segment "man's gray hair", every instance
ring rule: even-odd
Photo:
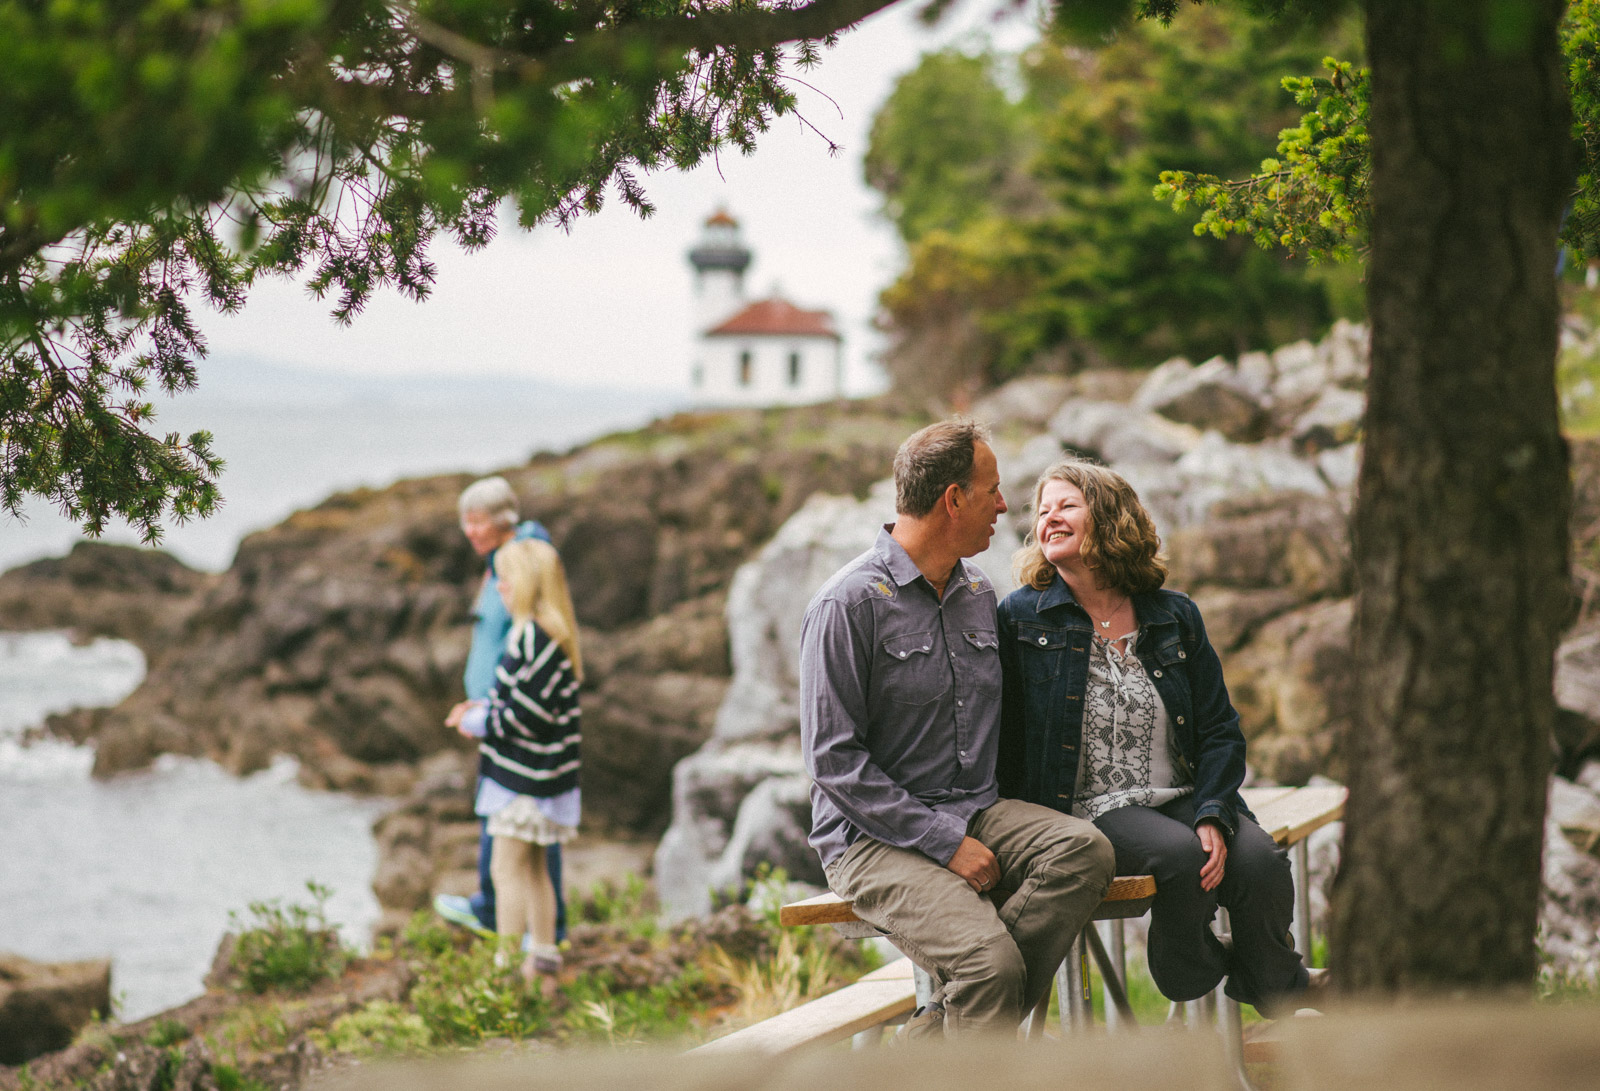
[[[497,522],[507,527],[515,526],[519,518],[517,497],[509,484],[502,476],[491,476],[473,482],[460,495],[458,502],[458,515],[464,519],[468,513],[478,513],[491,517]]]
[[[924,427],[903,442],[894,459],[897,513],[914,517],[926,516],[939,502],[949,485],[957,484],[964,490],[970,487],[977,442],[990,443],[990,434],[984,426],[969,418],[960,416]]]

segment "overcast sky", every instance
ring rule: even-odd
[[[565,233],[552,227],[525,232],[508,220],[493,245],[471,256],[441,244],[432,253],[440,273],[431,299],[418,305],[391,292],[377,298],[349,329],[338,327],[300,285],[280,281],[256,288],[241,315],[203,314],[214,367],[242,359],[370,374],[464,372],[671,389],[687,387],[691,274],[685,258],[707,216],[721,205],[738,218],[755,257],[745,287],[757,299],[777,286],[796,304],[832,309],[845,336],[848,383],[855,393],[874,388],[877,370],[868,362],[881,343],[870,327],[876,296],[903,264],[898,240],[877,212],[878,196],[861,182],[861,162],[872,117],[901,75],[927,50],[952,42],[975,43],[986,37],[1002,48],[1019,48],[1033,37],[1030,21],[1016,14],[997,22],[995,0],[964,0],[930,33],[915,18],[915,8],[904,1],[843,36],[804,79],[818,91],[797,87],[805,116],[844,148],[831,158],[822,139],[792,119],[781,119],[752,157],[730,156],[686,174],[669,172],[649,177],[645,186],[658,211],[645,221],[617,202]]]

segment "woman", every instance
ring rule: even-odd
[[[509,951],[521,946],[524,932],[531,936],[530,952],[522,968],[523,979],[553,994],[562,962],[556,942],[556,897],[546,865],[545,847],[574,837],[580,816],[579,770],[580,714],[578,696],[582,667],[573,607],[559,558],[549,543],[533,539],[508,542],[497,551],[494,561],[500,592],[513,619],[489,700],[461,702],[452,710],[445,724],[480,740],[480,785],[475,812],[487,818],[487,830],[492,838],[491,873],[497,893],[496,929]]]
[[[1237,793],[1245,774],[1245,742],[1197,606],[1182,593],[1162,589],[1166,574],[1154,525],[1131,486],[1111,469],[1071,458],[1045,470],[1035,489],[1035,524],[1015,558],[1020,587],[998,607],[1004,686],[999,767],[1001,793],[1092,820],[1114,845],[1118,874],[1153,874],[1157,883],[1148,942],[1148,965],[1158,987],[1170,1000],[1195,1000],[1227,976],[1227,995],[1263,1010],[1293,1009],[1292,998],[1307,988],[1308,973],[1289,936],[1294,890],[1286,854],[1259,828]],[[1231,951],[1209,929],[1218,903],[1230,910]]]

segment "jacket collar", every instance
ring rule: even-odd
[[[1141,628],[1175,622],[1176,618],[1163,604],[1158,592],[1131,595],[1135,612],[1136,620]],[[1040,612],[1065,605],[1069,605],[1086,614],[1058,572],[1049,586],[1038,593],[1035,609]]]

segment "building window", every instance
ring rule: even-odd
[[[742,387],[751,385],[753,360],[751,351],[745,350],[739,354],[738,373],[738,382]]]
[[[801,354],[797,352],[791,352],[788,359],[788,379],[790,387],[799,387],[801,380]]]

